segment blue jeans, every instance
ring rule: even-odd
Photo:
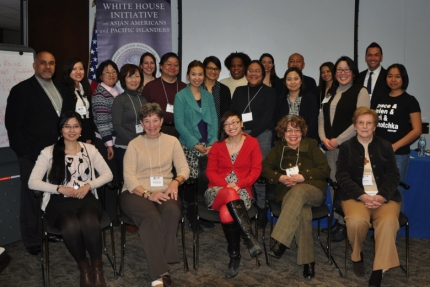
[[[397,167],[398,167],[400,175],[400,180],[401,182],[405,182],[408,171],[410,160],[410,154],[405,154],[407,155],[395,155]],[[398,188],[400,192],[402,200],[401,207],[401,212],[405,211],[404,210],[404,206],[403,202],[404,200],[403,191],[403,187],[399,186],[399,188]]]

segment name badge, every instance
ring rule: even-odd
[[[174,106],[173,105],[168,103],[166,107],[166,112],[173,113],[174,113]]]
[[[248,112],[250,113],[244,113],[242,114],[242,118],[243,122],[248,122],[253,120],[252,113],[253,112]]]
[[[58,116],[59,118],[61,114],[61,112],[60,111],[56,111]]]
[[[163,186],[163,177],[157,177],[153,176],[155,177],[150,177],[150,183],[151,187],[159,187]]]
[[[331,96],[330,94],[330,96],[328,95],[326,96],[325,96],[322,102],[322,104],[326,103],[330,100]]]
[[[139,134],[143,132],[143,128],[142,125],[138,124],[136,126],[135,124],[136,133]]]
[[[373,175],[363,175],[363,181],[362,179],[363,186],[369,186],[373,185],[372,176]]]
[[[298,166],[294,166],[294,167],[286,169],[286,174],[289,176],[299,174],[299,171]]]
[[[76,112],[80,114],[82,116],[86,116],[87,112],[87,111],[86,107],[77,107],[76,110]]]

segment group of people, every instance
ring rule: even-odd
[[[297,264],[303,265],[303,277],[309,279],[315,277],[315,254],[312,236],[312,207],[322,205],[328,177],[339,184],[335,195],[332,189],[332,200],[340,200],[345,216],[330,227],[333,241],[341,241],[347,236],[353,250],[351,257],[356,275],[361,277],[365,275],[362,250],[367,231],[372,226],[375,230],[375,257],[369,286],[380,286],[383,272],[399,265],[395,243],[402,197],[398,184],[406,176],[411,143],[421,134],[421,117],[419,105],[415,98],[407,93],[408,76],[404,65],[394,63],[386,70],[382,68],[382,48],[375,42],[366,49],[367,70],[359,73],[356,64],[347,56],[340,57],[335,64],[328,62],[321,64],[319,85],[311,78],[303,75],[304,57],[297,53],[291,55],[283,79],[276,76],[274,57],[266,52],[257,61],[242,52],[231,53],[223,63],[230,72],[229,78],[218,81],[222,64],[216,56],[209,56],[202,62],[195,60],[187,65],[187,85],[179,80],[180,59],[174,52],[161,56],[159,65],[160,77],[156,78],[157,65],[154,55],[145,52],[141,57],[140,65],[126,64],[119,69],[114,61],[107,60],[99,64],[95,75],[99,84],[95,91],[90,90],[82,60],[73,57],[64,65],[62,86],[54,85],[51,79],[55,71],[55,57],[48,52],[37,53],[34,64],[35,75],[17,85],[11,90],[6,109],[5,121],[11,147],[18,156],[22,181],[21,204],[21,229],[24,245],[32,255],[40,253],[37,219],[41,209],[50,224],[61,230],[64,243],[79,266],[81,286],[105,286],[101,256],[101,237],[98,225],[103,212],[96,189],[104,185],[122,187],[120,196],[114,191],[104,193],[105,210],[113,221],[117,220],[117,208],[133,220],[139,233],[148,264],[152,286],[173,286],[168,264],[179,261],[176,239],[176,230],[181,216],[182,200],[188,205],[193,204],[194,196],[186,191],[182,199],[178,197],[178,189],[189,177],[198,178],[198,157],[208,156],[206,175],[210,183],[202,198],[210,209],[219,210],[222,228],[228,244],[229,263],[224,277],[233,279],[238,273],[240,258],[240,239],[244,238],[251,257],[263,252],[253,232],[246,210],[254,203],[258,208],[258,226],[263,229],[267,220],[265,212],[266,194],[265,185],[255,183],[260,176],[265,177],[273,188],[275,201],[282,202],[281,214],[271,236],[276,240],[269,253],[279,259],[295,238],[298,247]],[[34,197],[32,190],[44,191],[42,207]],[[188,221],[193,222],[192,208],[188,208]],[[119,92],[116,86],[118,80],[124,91]],[[213,223],[206,222],[206,228],[213,228]]]

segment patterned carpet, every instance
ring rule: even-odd
[[[272,266],[266,266],[264,255],[260,257],[261,266],[257,269],[255,259],[251,259],[244,245],[242,247],[242,258],[239,275],[235,278],[228,280],[224,278],[224,271],[229,261],[226,249],[226,243],[219,223],[215,230],[208,230],[200,236],[200,258],[198,272],[192,268],[192,231],[186,227],[186,249],[190,271],[183,274],[183,262],[171,265],[171,273],[176,286],[232,287],[237,286],[367,286],[367,281],[371,272],[371,262],[373,258],[373,241],[369,234],[365,244],[364,256],[367,276],[363,279],[359,279],[353,274],[351,261],[347,259],[348,273],[342,279],[334,265],[329,265],[327,259],[316,238],[316,227],[314,231],[316,254],[316,275],[313,280],[305,281],[302,276],[302,267],[295,264],[297,251],[295,245],[288,250],[280,260],[272,259]],[[0,266],[0,286],[23,286],[30,287],[43,286],[40,265],[40,259],[27,253],[21,241],[5,246],[9,256]],[[424,239],[410,239],[410,276],[408,280],[400,268],[392,269],[384,275],[382,286],[430,286],[430,240]],[[105,256],[103,256],[106,280],[109,286],[150,286],[144,254],[137,234],[127,233],[127,243],[125,267],[123,276],[115,279]],[[79,286],[79,274],[75,263],[62,243],[50,244],[51,286]],[[333,254],[343,273],[344,247],[344,242],[332,244]],[[115,227],[115,243],[117,260],[119,264],[120,246],[120,229]],[[398,243],[400,259],[404,264],[405,252],[405,239],[401,237]],[[178,247],[182,256],[180,231],[178,237]]]

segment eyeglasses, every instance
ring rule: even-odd
[[[342,69],[338,68],[337,70],[336,68],[336,73],[341,74],[342,72],[347,74],[351,72],[351,69],[350,68],[346,68]]]
[[[226,123],[223,125],[225,129],[226,128],[230,126],[233,126],[234,127],[238,125],[239,122],[240,124],[240,121],[233,121],[229,123]]]
[[[65,125],[62,127],[66,130],[76,129],[74,130],[81,128],[81,126],[79,125],[75,125],[73,126],[69,125]]]
[[[288,129],[287,131],[286,129],[286,134],[291,134],[289,135],[294,134],[302,134],[301,130],[297,129]]]
[[[219,68],[207,67],[206,68],[207,70],[211,72],[220,72],[220,69]]]
[[[104,72],[103,75],[112,76],[117,75],[117,72],[115,71],[106,71],[108,72]]]
[[[262,70],[254,70],[248,69],[247,72],[249,74],[253,74],[251,73],[258,74],[262,74]]]

